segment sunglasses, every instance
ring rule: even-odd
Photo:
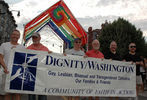
[[[77,43],[82,43],[80,42],[76,41],[78,42],[74,42]]]
[[[136,48],[136,46],[130,46],[130,48]]]

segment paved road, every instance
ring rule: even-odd
[[[58,96],[48,96],[48,100],[64,100],[62,97]],[[28,95],[22,95],[21,100],[28,100]]]
[[[145,91],[145,92],[141,94],[138,96],[138,100],[147,100],[147,91]],[[48,100],[64,100],[62,97],[58,96],[48,96]],[[27,95],[22,95],[22,99],[20,100],[28,100],[27,97]],[[119,100],[130,100],[127,98],[119,98]],[[109,98],[100,98],[100,100],[109,100]],[[131,99],[134,100],[136,99]],[[114,100],[114,99],[113,98],[113,100]]]
[[[147,91],[144,91],[144,93],[140,93],[139,96],[139,100],[147,100]]]

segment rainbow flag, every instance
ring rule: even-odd
[[[48,25],[64,42],[68,44],[70,48],[73,46],[73,42],[74,38],[81,38],[82,40],[82,45],[85,45],[87,42],[87,34],[82,27],[75,18],[69,9],[66,5],[63,0],[61,0],[55,4],[39,15],[25,25],[24,33],[23,38],[24,38],[24,42],[27,43],[27,42],[31,37],[34,32],[39,31],[45,26]]]

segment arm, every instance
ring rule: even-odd
[[[1,53],[0,55],[0,64],[1,64],[3,68],[5,73],[8,74],[9,72],[7,69],[6,65],[3,59],[3,55]]]
[[[136,65],[144,66],[143,59],[144,61],[143,57],[142,59],[140,55],[135,63],[136,63]]]
[[[143,61],[138,61],[137,63],[136,61],[136,65],[144,66],[144,65]]]

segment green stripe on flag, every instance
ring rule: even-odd
[[[64,34],[71,42],[72,48],[73,46],[73,42],[74,40],[71,35],[69,35],[65,29],[61,26],[62,27],[59,27]]]
[[[48,19],[44,22],[33,28],[31,32],[28,32],[30,33],[26,35],[26,39],[31,37],[31,36],[39,27],[46,23],[50,20],[50,18]],[[32,32],[33,32],[33,33],[32,33]]]

